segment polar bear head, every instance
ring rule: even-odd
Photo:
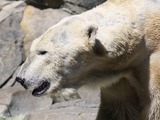
[[[96,68],[96,66],[102,65],[98,62],[99,57],[95,57],[95,54],[99,54],[99,56],[103,54],[102,52],[103,48],[97,49],[100,46],[97,39],[97,45],[94,50],[92,42],[96,40],[95,36],[97,31],[97,26],[92,24],[88,25],[82,20],[75,18],[68,18],[63,21],[49,29],[43,35],[37,39],[33,41],[30,51],[30,54],[22,66],[19,74],[17,80],[27,89],[34,89],[33,94],[37,96],[41,95],[47,91],[49,92],[53,91],[57,89],[66,88],[77,88],[84,84],[88,82],[87,80],[83,80],[85,76],[91,76]]]
[[[19,74],[17,80],[27,89],[33,89],[33,95],[38,96],[42,95],[44,93],[50,93],[59,90],[63,89],[70,88],[76,89],[83,85],[92,84],[92,83],[96,85],[101,84],[101,86],[105,85],[109,85],[119,80],[112,77],[123,76],[125,75],[120,73],[125,69],[134,61],[137,63],[136,59],[139,60],[142,52],[140,52],[144,50],[143,43],[140,30],[136,26],[141,26],[141,22],[135,23],[138,22],[134,19],[128,18],[136,15],[128,15],[131,11],[125,12],[126,18],[123,12],[123,6],[122,8],[122,18],[120,16],[120,12],[116,10],[117,8],[115,7],[115,13],[110,12],[104,15],[104,17],[109,18],[101,22],[109,22],[101,26],[99,25],[102,23],[91,22],[87,21],[80,15],[76,15],[72,17],[66,18],[46,31],[42,36],[33,41],[30,51],[30,54],[22,66]],[[113,20],[112,25],[111,22],[112,18]],[[104,34],[106,38],[103,38]],[[122,19],[123,17],[127,19]],[[103,16],[101,19],[104,19]],[[97,14],[95,11],[95,15]],[[105,84],[103,83],[105,80]]]

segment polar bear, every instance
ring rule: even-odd
[[[96,120],[160,120],[160,63],[159,65],[160,56],[160,2],[155,0],[108,0],[108,1],[99,6],[79,15],[75,15],[64,19],[57,24],[48,29],[43,35],[33,41],[30,51],[30,54],[23,65],[16,79],[19,82],[27,89],[33,89],[32,95],[36,96],[40,96],[46,93],[54,96],[55,94],[60,93],[73,96],[76,95],[76,90],[82,86],[101,87],[101,103]]]

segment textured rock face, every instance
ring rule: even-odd
[[[94,100],[88,99],[82,99],[70,101],[66,102],[56,103],[52,105],[52,100],[50,97],[46,96],[38,97],[34,97],[32,96],[30,91],[26,91],[25,89],[20,86],[21,87],[15,87],[4,89],[0,91],[0,114],[2,114],[9,117],[11,116],[20,115],[24,115],[25,113],[25,120],[52,120],[53,118],[56,120],[63,120],[61,119],[70,120],[94,120],[96,116],[98,109],[99,104],[99,100],[95,99]]]
[[[69,3],[70,4],[75,5],[86,8],[86,9],[90,9],[106,1],[107,0],[64,0],[65,3]]]
[[[107,0],[64,0],[64,3],[63,8],[69,12],[71,12],[73,14],[78,14],[83,12],[96,6],[106,1]]]
[[[0,0],[0,77],[0,94],[0,115],[11,116],[19,115],[21,114],[25,116],[25,120],[54,120],[52,119],[59,120],[65,119],[66,120],[94,120],[97,114],[100,92],[99,90],[89,90],[85,88],[81,88],[78,92],[83,100],[75,100],[67,102],[56,103],[51,106],[52,102],[51,98],[45,96],[37,98],[32,96],[30,91],[27,91],[15,82],[15,78],[18,73],[18,70],[23,62],[26,56],[28,55],[30,46],[33,40],[35,39],[45,32],[48,28],[57,23],[62,19],[71,15],[83,12],[103,2],[105,0],[91,0],[93,1],[85,0],[31,0]],[[40,9],[26,4],[25,1],[33,5],[39,7],[39,2],[43,3],[42,7],[45,8],[50,7],[47,9]],[[53,8],[59,8],[57,9],[51,9]],[[19,120],[16,117],[15,120]]]
[[[9,105],[10,105],[13,93],[15,93],[24,89],[21,87],[17,87],[15,88],[10,88],[3,90],[5,89],[1,89],[0,92],[0,114],[4,114],[6,110],[7,112],[9,109]]]
[[[13,73],[20,64],[21,64],[22,60],[22,40],[24,36],[24,33],[20,27],[20,24],[19,24],[21,20],[23,15],[23,11],[25,7],[25,3],[20,1],[18,2],[13,2],[9,3],[9,2],[2,1],[0,15],[0,77],[1,75],[0,82],[0,87],[3,87],[8,80],[9,80]]]
[[[45,109],[49,108],[52,103],[52,99],[51,98],[47,96],[37,97],[33,97],[30,91],[26,91],[25,89],[20,86],[21,87],[14,87],[6,89],[1,90],[0,93],[0,106],[3,106],[0,109],[0,114],[4,114],[6,116],[15,116],[15,115],[31,113],[41,109]]]
[[[25,120],[56,120],[95,120],[97,114],[99,103],[97,101],[87,100],[73,100],[75,101],[70,101],[61,103],[57,103],[52,106],[47,111],[43,111],[34,112],[36,113],[26,115]],[[48,114],[46,116],[45,112]]]
[[[21,114],[26,114],[34,112],[40,110],[46,109],[50,107],[52,103],[52,99],[51,98],[46,96],[42,96],[41,98],[39,97],[33,97],[30,91],[26,91],[24,89],[14,92],[11,93],[12,97],[11,96],[10,103],[8,105],[8,110],[5,111],[4,115],[7,116],[13,116]]]

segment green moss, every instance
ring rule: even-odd
[[[0,120],[6,120],[6,118],[2,117],[0,117]]]
[[[21,116],[9,117],[0,116],[0,120],[24,120],[24,116],[20,115]]]

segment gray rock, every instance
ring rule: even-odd
[[[25,3],[22,1],[19,1],[15,2],[8,2],[1,4],[2,9],[0,12],[0,77],[1,75],[0,82],[0,88],[2,88],[8,81],[12,76],[13,73],[20,64],[21,64],[22,60],[22,41],[24,36],[24,32],[22,30],[20,26],[20,22],[22,18],[23,14],[23,11],[25,7]]]
[[[65,3],[67,3],[78,6],[88,9],[90,9],[106,1],[107,0],[64,0]]]
[[[50,107],[52,103],[52,99],[49,97],[45,95],[41,97],[33,97],[31,93],[31,91],[27,91],[23,89],[25,88],[19,87],[11,87],[13,88],[1,89],[0,92],[0,106],[4,107],[0,109],[1,114],[3,114],[5,116],[13,116],[23,114],[27,114],[40,110],[46,109]]]
[[[1,11],[3,7],[8,4],[12,2],[4,0],[3,0],[1,0],[0,5],[0,9]]]
[[[63,11],[64,10],[72,14],[78,14],[83,12],[87,10],[87,8],[73,4],[66,2],[63,7]]]
[[[2,105],[4,104],[0,103],[0,115],[2,116],[4,111],[6,111],[8,109],[7,105]]]
[[[12,76],[5,85],[5,87],[4,85],[2,89],[6,89],[10,87],[17,86],[22,86],[17,82],[15,80],[17,75],[20,69],[20,67],[18,67],[15,72],[14,72]]]
[[[25,10],[23,19],[21,23],[21,25],[23,29],[26,34],[24,40],[24,46],[25,54],[28,55],[30,46],[33,40],[40,36],[42,34],[50,27],[57,23],[63,18],[69,16],[70,16],[70,14],[66,12],[61,9],[50,9],[40,10],[34,7],[30,6],[28,6]]]
[[[46,96],[38,97],[34,97],[32,96],[30,91],[23,90],[25,89],[21,87],[11,87],[13,88],[1,89],[0,92],[0,114],[5,116],[12,117],[20,115],[25,115],[25,120],[52,120],[53,118],[56,120],[60,120],[64,119],[69,120],[94,120],[97,114],[98,109],[99,105],[99,100],[82,100],[82,99],[64,102],[56,103],[55,104],[51,106],[52,100],[50,97]]]
[[[51,106],[50,109],[40,111],[30,114],[26,115],[25,120],[57,120],[94,120],[96,117],[98,109],[99,103],[100,102],[89,100],[75,100],[73,101],[64,102],[60,103],[57,103]]]
[[[23,88],[21,87],[17,87],[15,88],[1,89],[0,90],[0,113],[1,115],[4,114],[5,111],[7,111],[11,102],[12,96],[12,94],[17,92],[18,91],[23,90]]]

